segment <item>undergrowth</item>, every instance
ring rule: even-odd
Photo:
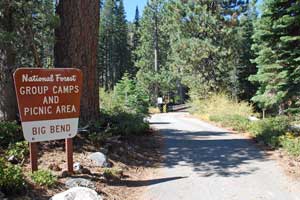
[[[293,133],[289,132],[290,123],[294,120],[286,116],[282,116],[272,117],[255,121],[247,120],[251,116],[256,116],[251,105],[245,102],[236,102],[231,99],[225,94],[215,94],[205,99],[198,99],[190,101],[191,108],[190,112],[197,115],[202,119],[212,121],[218,123],[222,126],[226,127],[231,128],[236,131],[243,132],[247,132],[257,140],[262,142],[266,145],[272,148],[282,148],[286,151],[291,155],[296,156],[300,156],[300,139],[298,133]]]

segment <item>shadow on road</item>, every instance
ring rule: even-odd
[[[161,129],[161,133],[164,135],[165,147],[164,158],[165,158],[163,166],[170,168],[180,165],[181,166],[192,166],[194,171],[198,172],[200,176],[206,177],[215,176],[230,177],[228,176],[237,177],[253,173],[257,168],[246,164],[248,163],[267,159],[263,152],[256,148],[249,139],[225,139],[228,137],[221,137],[227,134],[226,132],[211,132],[207,131],[199,132],[191,132],[172,129]]]
[[[148,180],[139,181],[129,180],[125,180],[118,183],[113,183],[113,185],[118,186],[136,187],[138,187],[154,185],[162,183],[176,180],[180,179],[189,178],[187,177],[177,176],[179,177],[172,177],[156,179]]]

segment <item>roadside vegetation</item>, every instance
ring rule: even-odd
[[[260,115],[260,114],[254,111],[254,107],[247,102],[237,102],[225,94],[215,94],[205,99],[190,101],[190,112],[195,115],[206,121],[212,121],[224,127],[230,128],[235,131],[247,133],[259,142],[264,144],[274,149],[282,148],[283,149],[293,156],[300,156],[299,145],[300,138],[299,131],[292,128],[294,120],[293,116],[287,116],[283,115],[279,116],[269,116],[263,120]]]

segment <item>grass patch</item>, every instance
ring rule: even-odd
[[[242,116],[247,118],[249,116],[254,115],[253,108],[249,103],[245,102],[236,102],[234,101],[226,95],[224,94],[213,94],[213,95],[205,99],[200,99],[192,100],[190,103],[191,107],[190,110],[191,113],[197,114],[201,116],[203,115],[214,116],[220,116],[224,117],[229,115],[238,116]]]
[[[160,113],[160,111],[158,107],[149,107],[149,111],[148,109],[149,114],[156,114]]]
[[[34,172],[30,175],[30,176],[33,182],[38,185],[43,186],[51,187],[52,186],[57,182],[57,177],[52,174],[51,171],[47,170],[39,170]]]
[[[215,94],[205,99],[199,99],[191,101],[191,112],[198,115],[202,119],[216,122],[223,126],[232,128],[234,130],[243,132],[248,130],[250,123],[248,120],[248,116],[254,115],[253,109],[251,105],[245,102],[236,102],[231,99],[225,94]]]
[[[103,174],[104,177],[108,180],[120,180],[122,178],[123,174],[123,170],[116,168],[105,168]]]

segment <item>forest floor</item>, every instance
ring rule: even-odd
[[[90,172],[85,174],[81,173],[66,177],[62,176],[63,170],[67,168],[66,165],[64,147],[64,141],[57,141],[42,143],[39,146],[40,153],[38,163],[40,169],[47,169],[51,168],[53,173],[59,177],[58,182],[55,186],[50,188],[34,186],[30,182],[27,189],[21,194],[8,197],[8,199],[21,200],[48,200],[54,195],[60,192],[67,190],[65,183],[69,178],[83,178],[92,182],[96,187],[96,191],[106,200],[136,200],[147,186],[148,180],[151,176],[153,169],[157,167],[161,161],[160,151],[161,145],[161,138],[157,133],[150,131],[149,133],[139,136],[117,137],[107,138],[102,145],[97,145],[93,144],[80,135],[76,136],[74,140],[74,163],[81,163],[79,164]],[[110,163],[113,169],[122,169],[122,178],[109,180],[103,176],[104,168],[94,166],[90,159],[88,159],[88,155],[94,152],[98,152],[100,148],[104,148],[108,151],[107,156]],[[23,167],[25,174],[30,174],[30,165],[28,160]],[[30,178],[27,178],[29,183]]]

